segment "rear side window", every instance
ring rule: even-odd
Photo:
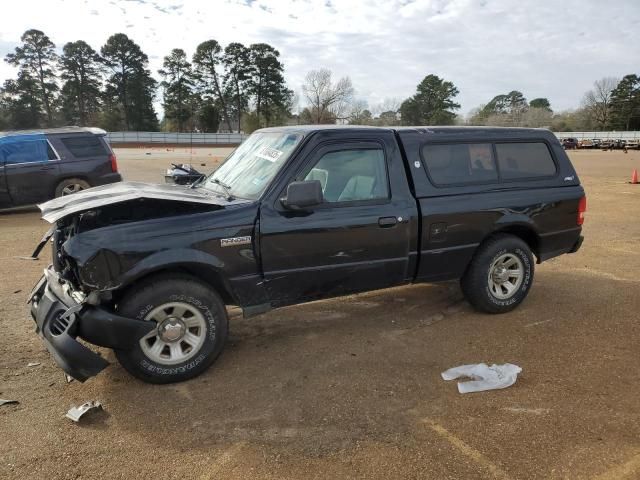
[[[433,183],[437,185],[450,185],[480,183],[497,181],[498,177],[491,143],[478,143],[476,144],[427,144],[422,149],[422,155]]]
[[[65,147],[77,158],[84,158],[102,156],[107,156],[108,152],[99,138],[99,137],[92,135],[86,135],[88,136],[83,136],[62,138],[61,140]]]
[[[530,143],[512,143],[496,144],[497,159],[499,166],[501,177],[508,180],[513,179],[542,177],[553,176],[556,172],[556,166],[546,144],[542,142]]]

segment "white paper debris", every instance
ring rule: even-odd
[[[466,377],[472,379],[472,381],[458,382],[458,391],[462,394],[467,393],[506,388],[512,385],[516,382],[518,374],[523,370],[519,366],[509,363],[501,365],[494,364],[490,366],[484,363],[458,366],[447,370],[441,373],[442,378],[446,381]]]

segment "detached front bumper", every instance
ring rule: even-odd
[[[81,382],[101,372],[110,363],[78,341],[78,337],[96,345],[116,349],[126,350],[131,348],[145,335],[155,327],[155,323],[122,317],[101,307],[84,304],[80,304],[72,297],[68,286],[50,266],[33,290],[29,298],[31,305],[31,314],[36,323],[36,330],[43,339],[46,347],[56,362],[68,375]]]

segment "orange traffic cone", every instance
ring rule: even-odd
[[[632,173],[631,180],[630,184],[638,184],[638,174],[637,169],[634,169]]]

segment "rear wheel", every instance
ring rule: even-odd
[[[138,285],[128,292],[119,304],[118,310],[121,315],[155,323],[156,328],[143,337],[133,349],[126,351],[116,351],[116,356],[123,367],[134,376],[148,383],[169,383],[182,381],[199,375],[213,363],[223,349],[228,329],[228,320],[225,307],[219,296],[209,287],[190,276],[177,274],[168,274],[150,278]]]
[[[86,189],[90,187],[89,183],[84,180],[76,178],[69,178],[71,179],[66,179],[60,182],[56,188],[55,192],[55,196],[57,197],[69,195]]]
[[[489,313],[504,313],[512,310],[522,302],[526,297],[532,284],[534,272],[534,260],[529,246],[521,239],[512,235],[500,234],[492,237],[482,244],[474,256],[465,274],[461,280],[461,286],[466,299],[478,310]]]

